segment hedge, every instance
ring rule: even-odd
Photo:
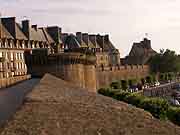
[[[121,87],[123,90],[127,90],[128,88],[128,84],[127,80],[121,80]]]
[[[111,88],[116,89],[120,89],[121,87],[121,83],[119,81],[115,81],[111,83],[110,86]]]
[[[175,124],[179,125],[180,127],[180,108],[174,107],[170,107],[168,111],[168,114],[167,115],[169,120],[173,122]]]
[[[180,108],[173,108],[169,105],[168,101],[161,98],[151,98],[147,97],[137,94],[121,91],[113,91],[110,89],[101,89],[97,92],[100,94],[111,97],[117,100],[127,102],[125,103],[131,104],[135,106],[143,109],[151,113],[155,118],[162,119],[167,119],[167,118],[174,123],[180,125]]]

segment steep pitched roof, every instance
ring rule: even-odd
[[[54,43],[55,42],[52,38],[48,33],[46,28],[40,28],[43,32],[47,41],[50,43]]]
[[[81,47],[83,48],[88,47],[88,46],[82,39],[80,46]],[[77,40],[77,42],[78,42],[78,41]]]
[[[89,39],[96,49],[97,48],[101,48],[99,44],[98,44],[96,39],[92,40],[94,39],[90,38]],[[91,35],[90,34],[90,36],[91,36]]]
[[[34,28],[30,28],[30,40],[42,42],[46,42],[47,41],[43,31],[42,29],[37,29],[37,30]]]
[[[7,30],[0,21],[0,38],[15,39],[13,37]]]
[[[17,23],[15,23],[15,33],[16,37],[14,38],[21,40],[27,40],[27,38],[24,33],[23,33],[21,28],[19,24]]]
[[[66,38],[65,45],[67,47],[70,49],[73,48],[80,48],[81,46],[74,35],[72,34],[70,35]]]
[[[96,48],[94,44],[89,40],[88,45],[88,47],[92,48]]]
[[[42,29],[38,29],[37,32],[38,32],[39,40],[40,41],[47,42],[47,40],[44,33]]]

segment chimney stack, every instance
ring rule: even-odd
[[[89,35],[89,39],[97,48],[97,40],[96,35]]]
[[[83,41],[86,43],[87,46],[89,43],[89,37],[88,33],[83,33],[82,36]]]
[[[109,41],[109,35],[105,35],[104,37],[104,41],[107,42]]]
[[[82,33],[81,32],[77,32],[76,35],[76,37],[80,45],[81,45],[82,41]]]
[[[16,26],[16,21],[15,23],[16,18],[14,17],[10,17],[6,18],[1,18],[2,23],[11,35],[15,38],[16,36],[15,28]]]
[[[28,20],[23,20],[22,23],[22,30],[24,33],[28,38],[29,40],[30,36],[30,21]]]
[[[33,27],[37,32],[37,25],[32,25],[32,29]]]
[[[104,49],[104,36],[102,36],[98,34],[96,37],[97,38],[97,42],[100,46],[102,49],[103,51]]]

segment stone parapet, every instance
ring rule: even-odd
[[[8,87],[15,84],[25,80],[27,80],[31,78],[31,75],[22,75],[24,76],[19,76],[7,78],[0,79],[0,88],[3,88]]]

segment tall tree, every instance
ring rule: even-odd
[[[159,72],[163,73],[170,72],[179,72],[180,70],[180,56],[179,56],[174,52],[176,51],[172,51],[168,49],[165,52],[162,48],[160,51],[161,52],[152,57],[149,63],[150,63],[150,65],[152,72],[156,72],[155,73]]]

